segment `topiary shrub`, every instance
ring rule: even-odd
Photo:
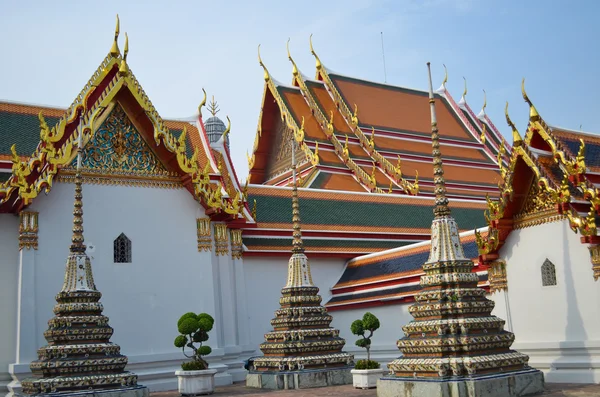
[[[365,348],[367,352],[367,360],[358,360],[355,365],[355,369],[379,369],[380,365],[378,362],[370,360],[370,354],[371,338],[373,334],[380,326],[380,321],[376,316],[369,312],[364,314],[364,315],[362,320],[355,320],[351,325],[351,332],[356,335],[363,337],[354,343],[359,347]],[[366,335],[367,331],[369,335]]]
[[[210,354],[212,350],[209,346],[202,344],[209,339],[208,333],[212,328],[214,324],[214,320],[209,314],[205,313],[196,314],[192,312],[188,312],[181,316],[177,323],[178,330],[180,334],[174,339],[174,345],[178,348],[182,348],[182,353],[193,361],[184,362],[181,366],[183,370],[187,371],[200,370],[204,370],[208,368],[208,363],[202,357]],[[193,352],[189,356],[185,350],[186,346]]]

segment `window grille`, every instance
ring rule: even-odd
[[[555,265],[547,259],[546,259],[541,267],[542,283],[543,286],[550,286],[557,285]]]
[[[114,263],[132,263],[132,258],[131,241],[125,234],[121,233],[114,241]]]

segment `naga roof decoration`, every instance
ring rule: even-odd
[[[512,229],[532,226],[567,218],[572,230],[581,234],[581,243],[589,244],[594,280],[600,278],[600,241],[596,224],[600,209],[600,194],[597,184],[600,180],[600,175],[597,168],[597,151],[600,146],[600,137],[593,134],[578,132],[549,126],[540,115],[526,93],[523,79],[522,86],[522,95],[529,108],[529,122],[523,139],[508,114],[508,102],[505,110],[507,123],[511,127],[513,135],[513,150],[507,167],[500,166],[502,179],[499,185],[500,196],[498,201],[488,200],[486,219],[489,226],[489,233],[485,238],[476,232],[480,263],[488,263],[498,258],[498,253]]]
[[[259,57],[259,62],[264,71],[265,83],[261,113],[252,154],[248,155],[251,183],[284,186],[289,183],[291,176],[289,161],[290,149],[283,144],[285,134],[294,133],[309,161],[299,166],[300,186],[310,188],[433,196],[433,180],[428,126],[422,121],[428,119],[418,105],[427,100],[426,92],[370,82],[339,75],[326,68],[314,50],[311,39],[310,50],[316,61],[316,77],[313,81],[302,74],[290,53],[288,40],[288,58],[292,64],[292,87],[284,86],[273,79]],[[484,112],[479,120],[465,103],[460,108],[446,90],[444,82],[438,96],[444,105],[440,111],[440,122],[444,127],[444,135],[440,137],[447,166],[447,184],[449,197],[483,199],[486,193],[494,193],[500,177],[497,168],[497,156],[501,143],[500,134]]]
[[[109,115],[117,103],[122,107],[153,152],[162,162],[169,174],[177,177],[196,199],[222,219],[252,221],[249,209],[233,172],[229,155],[222,156],[225,172],[220,172],[215,156],[218,151],[211,151],[202,122],[201,108],[206,102],[206,95],[199,109],[199,116],[195,123],[163,120],[159,115],[127,64],[128,42],[126,37],[123,55],[118,48],[119,18],[111,50],[68,109],[64,110],[8,103],[0,103],[0,127],[6,130],[0,143],[0,170],[10,167],[11,171],[9,178],[0,179],[0,212],[16,212],[28,205],[43,191],[49,192],[59,170],[69,168],[76,156],[75,130],[82,126],[84,146],[94,139],[97,129]],[[36,112],[38,117],[38,128],[32,116]],[[33,136],[39,127],[39,139]],[[10,155],[7,150],[7,144],[10,145]],[[9,155],[11,163],[5,162]],[[81,174],[86,178],[86,169]]]

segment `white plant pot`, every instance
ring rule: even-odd
[[[218,371],[215,369],[209,369],[205,370],[186,371],[180,370],[176,371],[175,374],[178,378],[178,391],[183,396],[188,396],[205,395],[214,393],[214,376]]]
[[[352,369],[351,371],[353,378],[353,387],[358,388],[365,389],[376,388],[377,384],[377,380],[386,372],[382,369],[374,369],[362,370]]]

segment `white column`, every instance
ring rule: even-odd
[[[249,345],[250,341],[248,318],[246,283],[244,271],[243,260],[242,258],[234,260],[235,281],[237,314],[237,330],[238,342],[241,346],[245,346]]]
[[[19,245],[20,249],[19,258],[19,274],[18,297],[17,324],[16,364],[28,364],[32,361],[37,359],[37,342],[38,330],[36,324],[36,311],[35,262],[37,246],[38,216],[38,212],[23,212],[20,214]]]

